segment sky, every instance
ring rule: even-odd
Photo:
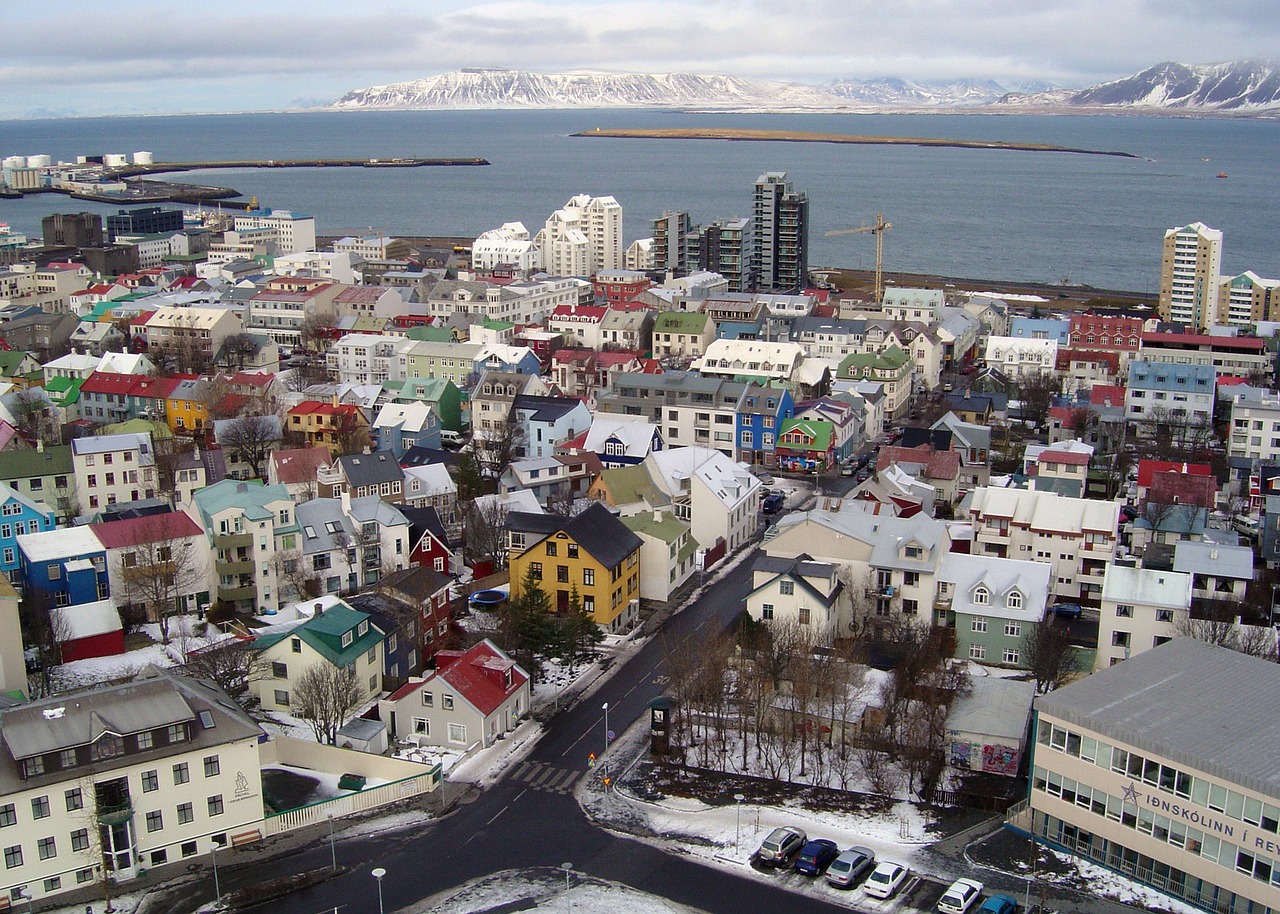
[[[328,103],[350,90],[419,78],[463,67],[509,67],[550,73],[574,68],[622,72],[698,72],[819,84],[836,78],[995,79],[1012,88],[1031,80],[1076,87],[1122,77],[1164,60],[1196,64],[1272,56],[1280,42],[1280,20],[1273,0],[816,0],[432,0],[265,0],[220,0],[214,5],[152,0],[51,0],[45,3],[5,4],[5,52],[0,58],[0,118],[269,110]]]

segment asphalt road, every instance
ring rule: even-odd
[[[619,734],[648,712],[647,703],[664,691],[663,660],[668,641],[689,637],[702,640],[719,632],[738,614],[750,577],[750,557],[662,627],[661,633],[621,665],[597,691],[549,720],[542,738],[527,756],[495,784],[419,831],[343,842],[339,847],[340,865],[350,868],[344,875],[261,907],[277,914],[320,914],[337,909],[345,914],[377,912],[377,886],[369,871],[376,866],[387,870],[381,885],[387,912],[410,906],[473,879],[511,868],[556,867],[570,861],[574,869],[717,914],[740,914],[748,897],[748,909],[799,912],[844,910],[810,897],[699,864],[640,842],[616,836],[590,823],[574,799],[572,792],[586,772],[589,752],[602,756],[605,741],[604,702],[609,704],[609,727]],[[266,869],[295,872],[328,865],[329,849],[322,845],[279,859],[226,873],[224,888],[267,878]]]

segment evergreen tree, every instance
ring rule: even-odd
[[[571,673],[575,668],[577,662],[603,639],[603,632],[583,607],[582,601],[575,585],[572,585],[566,613],[558,619],[557,632],[556,656],[569,665]]]

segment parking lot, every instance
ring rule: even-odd
[[[808,877],[795,872],[789,867],[780,867],[776,870],[753,863],[754,870],[789,890],[817,894],[833,903],[870,914],[885,914],[913,911],[935,912],[937,903],[950,883],[937,880],[929,876],[916,873],[909,874],[901,889],[891,899],[880,899],[867,895],[861,887],[861,879],[856,886],[846,889],[832,886],[822,877]],[[980,899],[970,910],[971,914],[982,904]],[[983,891],[982,900],[991,893]]]

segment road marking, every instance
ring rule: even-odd
[[[509,803],[508,806],[505,806],[494,815],[491,819],[486,822],[486,825],[491,824],[509,808]]]
[[[538,788],[555,769],[548,767],[544,767],[537,777],[530,780],[529,782],[533,787]]]
[[[511,802],[514,803],[516,802],[527,792],[528,788],[525,788],[520,791],[520,793],[516,795]]]
[[[531,762],[525,761],[515,770],[514,775],[515,779],[524,780],[532,764]]]

